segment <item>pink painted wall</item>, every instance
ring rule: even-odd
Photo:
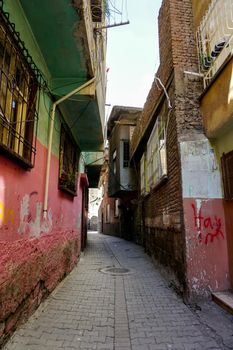
[[[30,171],[26,171],[16,164],[5,157],[0,155],[0,162],[1,166],[0,171],[0,240],[12,241],[28,237],[38,237],[44,234],[57,231],[70,230],[76,230],[78,235],[80,234],[81,224],[82,189],[78,180],[78,195],[74,197],[58,190],[58,171],[59,163],[56,157],[52,155],[50,181],[49,188],[48,219],[44,221],[42,216],[43,206],[44,186],[45,170],[47,150],[37,141],[37,151],[35,167]]]
[[[0,155],[0,286],[0,300],[2,301],[0,309],[0,344],[16,327],[23,318],[28,317],[46,295],[52,291],[60,280],[74,267],[80,253],[81,243],[83,189],[86,184],[83,180],[78,179],[77,197],[73,197],[58,190],[58,172],[59,162],[57,157],[52,156],[50,182],[49,187],[48,220],[43,220],[43,204],[45,169],[47,150],[38,140],[35,167],[30,171],[26,171],[5,156]]]
[[[186,253],[187,275],[187,282],[190,293],[195,295],[206,296],[212,291],[219,291],[228,290],[230,287],[229,274],[227,241],[223,203],[222,199],[207,199],[185,198],[183,199],[184,211],[184,221],[186,233]]]

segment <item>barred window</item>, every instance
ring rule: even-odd
[[[146,195],[149,191],[148,181],[148,177],[147,160],[147,152],[145,152],[142,157],[140,161],[140,180],[141,193],[142,195]]]
[[[147,157],[148,179],[148,183],[151,189],[152,188],[157,185],[157,184],[163,176],[167,174],[167,170],[166,139],[166,116],[164,112],[163,114],[159,115],[156,121],[150,137],[147,144]]]
[[[197,31],[197,37],[199,57],[199,67],[200,71],[204,76],[204,87],[208,86],[214,76],[223,65],[227,58],[232,56],[233,46],[233,5],[232,0],[212,0],[208,9],[203,18]]]
[[[117,163],[116,165],[117,157],[117,153],[116,148],[113,153],[112,159],[113,161],[113,173],[116,174],[117,168]]]
[[[2,16],[0,16],[0,150],[3,151],[17,159],[28,168],[34,166],[35,150],[34,128],[37,120],[37,113],[36,109],[38,84],[36,77],[32,69],[26,60],[19,46],[12,33],[9,29]]]
[[[123,143],[123,167],[125,168],[129,167],[129,142],[128,140],[124,140]]]
[[[60,150],[60,156],[59,177],[58,188],[64,191],[69,193],[74,196],[76,195],[77,187],[77,170],[80,152],[74,141],[73,141],[71,136],[65,128],[63,124],[61,127]]]

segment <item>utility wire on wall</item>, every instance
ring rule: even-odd
[[[170,120],[171,113],[173,108],[171,104],[170,98],[169,96],[166,88],[159,77],[156,74],[155,77],[155,81],[158,89],[160,90],[160,86],[161,86],[163,90],[167,100],[168,109],[168,113],[167,118],[165,132],[165,143],[167,139],[168,127]],[[159,86],[158,84],[159,82]]]
[[[95,28],[96,32],[100,32],[103,29],[107,29],[113,27],[129,24],[128,13],[127,4],[127,0],[105,0],[105,9],[106,21],[106,25],[105,25],[101,27],[97,27]]]

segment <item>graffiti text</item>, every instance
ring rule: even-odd
[[[220,238],[224,239],[224,235],[222,229],[222,222],[221,218],[216,215],[210,216],[206,216],[202,214],[201,206],[200,208],[195,208],[197,207],[193,204],[192,203],[193,215],[194,223],[197,230],[199,243],[203,243],[207,245],[209,243],[213,243],[216,239]]]

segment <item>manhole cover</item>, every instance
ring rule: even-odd
[[[133,271],[127,268],[121,267],[105,267],[107,268],[103,268],[99,270],[100,272],[108,274],[115,276],[122,275],[130,274],[134,272]]]
[[[112,267],[107,270],[111,273],[122,273],[120,274],[128,273],[130,270],[126,268],[122,268]]]

